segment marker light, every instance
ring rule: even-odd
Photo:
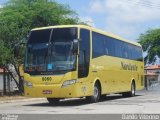
[[[25,81],[24,84],[25,85],[28,87],[32,88],[33,86],[33,84],[31,82],[27,81]]]

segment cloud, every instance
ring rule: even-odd
[[[157,19],[160,19],[160,1],[158,0],[150,1],[152,0],[145,0],[147,1],[139,0],[133,0],[135,1],[127,0],[93,0],[92,1],[90,4],[90,11],[94,13],[101,13],[106,14],[111,16],[109,17],[116,17],[121,20],[129,22],[140,22]]]
[[[134,36],[138,34],[143,31],[144,32],[142,29],[142,27],[147,26],[144,24],[149,24],[153,21],[157,21],[160,20],[160,1],[158,0],[115,0],[92,0],[90,4],[90,13],[95,14],[99,14],[103,15],[105,20],[104,27],[105,25],[104,29],[108,31],[122,36],[130,39],[136,38]]]
[[[120,36],[130,40],[133,41],[135,41],[136,37],[135,39],[135,34],[137,34],[140,32],[138,31],[140,28],[141,27],[135,24],[132,24],[126,23],[119,21],[116,20],[118,19],[114,19],[110,18],[108,19],[107,19],[105,24],[104,29],[105,30],[112,33]]]
[[[144,3],[146,2],[141,2],[143,0],[128,1],[130,0],[124,0],[124,2],[115,0],[108,0],[104,3],[105,5],[105,9],[108,9],[109,13],[112,14],[113,17],[116,17],[123,21],[128,22],[141,22],[148,21],[156,19],[160,19],[160,9],[156,8],[156,6],[159,2],[160,5],[160,2],[156,0],[149,3],[148,1],[147,3],[149,4]],[[154,4],[154,8],[153,6]]]
[[[86,17],[80,17],[80,21],[81,21],[88,24],[89,25],[95,27],[95,24],[92,18],[88,16],[84,16]]]
[[[102,2],[99,0],[94,0],[90,2],[90,12],[101,13],[105,12],[104,11],[103,6],[103,2]]]

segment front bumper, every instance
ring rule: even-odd
[[[67,98],[80,97],[87,96],[87,91],[85,91],[83,90],[84,86],[80,83],[76,83],[65,87],[62,87],[62,84],[45,85],[32,85],[34,86],[30,88],[30,87],[25,86],[25,96],[28,97],[40,97],[55,98]],[[44,91],[51,91],[48,93],[44,93]]]

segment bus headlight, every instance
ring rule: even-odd
[[[76,82],[76,80],[68,80],[64,82],[62,86],[63,87],[73,84],[77,83]]]
[[[27,81],[25,81],[24,84],[26,86],[32,88],[33,86],[33,84],[31,82]]]

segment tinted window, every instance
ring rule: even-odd
[[[143,60],[142,56],[142,52],[141,48],[137,47],[135,47],[136,56],[135,60],[142,61]]]
[[[122,50],[123,52],[123,47],[122,46],[124,45],[122,41],[114,40],[115,42],[115,56],[118,57],[123,57]]]
[[[49,41],[50,36],[51,32],[51,29],[47,29],[45,30],[41,30],[31,31],[30,36],[28,41],[29,45],[31,42],[31,44],[40,43],[48,43]]]
[[[93,58],[101,56],[106,55],[117,57],[133,60],[143,61],[141,60],[143,60],[142,55],[142,49],[140,47],[133,45],[129,43],[124,42],[120,40],[118,40],[114,38],[109,37],[95,32],[93,32],[92,35],[92,50]]]
[[[80,42],[79,53],[80,51],[79,57],[78,72],[78,78],[80,78],[87,77],[89,72],[90,55],[90,31],[85,29],[81,29],[80,32],[80,40],[81,38]]]
[[[105,55],[114,56],[115,54],[115,42],[112,38],[105,36],[104,43],[105,41],[105,49],[104,47],[105,51]]]
[[[105,54],[105,48],[104,39],[105,39],[103,35],[93,32],[92,35],[93,36],[92,39],[93,37],[92,42],[93,56],[93,58],[101,56]]]
[[[128,59],[129,59],[133,60],[132,53],[133,49],[132,51],[133,48],[133,45],[129,44],[127,45],[128,51],[127,49],[128,53]]]
[[[128,43],[123,42],[122,49],[122,58],[124,58],[128,59],[128,53],[129,55],[128,50]]]
[[[58,42],[62,42],[66,41],[69,42],[70,40],[70,42],[77,38],[77,28],[55,28],[57,29],[53,29],[51,42],[56,42],[54,41]]]

